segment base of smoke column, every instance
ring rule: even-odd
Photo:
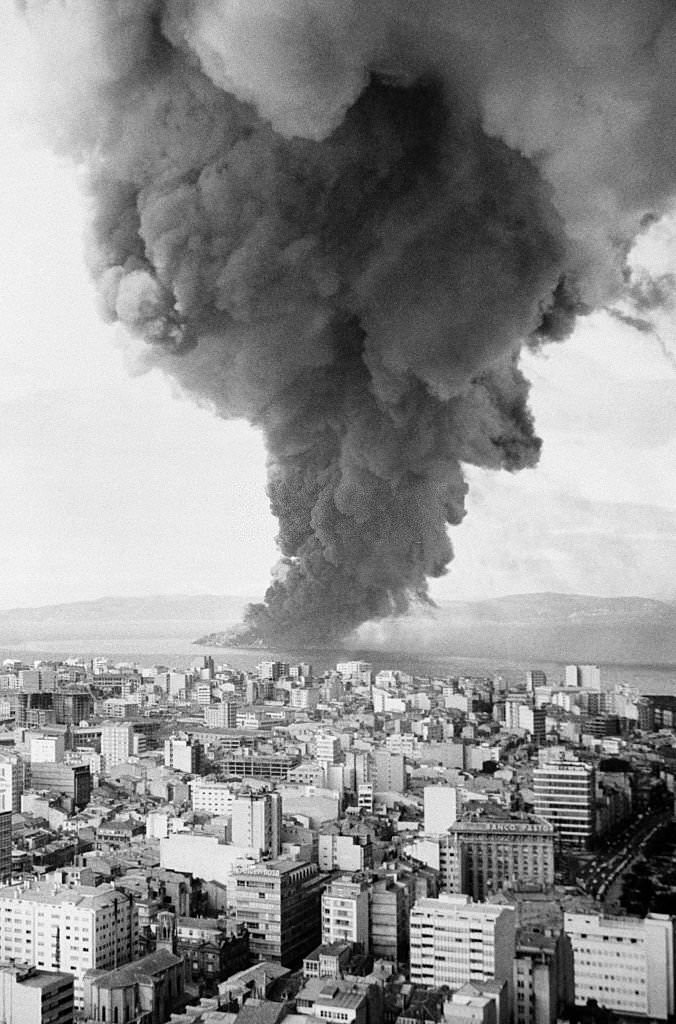
[[[232,629],[208,634],[193,641],[193,645],[232,648],[252,648],[261,649],[271,645],[265,638],[258,634],[254,630],[242,623]]]

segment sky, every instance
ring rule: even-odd
[[[84,262],[82,238],[86,212],[75,169],[46,151],[7,118],[0,156],[0,385],[0,609],[128,594],[217,593],[261,597],[278,554],[275,544],[276,527],[265,496],[265,454],[260,436],[244,422],[224,422],[185,397],[158,371],[138,372],[138,343],[100,321]],[[430,584],[435,599],[479,599],[534,590],[676,598],[676,323],[673,310],[656,313],[659,338],[601,312],[581,320],[572,338],[523,359],[538,431],[545,443],[539,467],[516,474],[467,469],[470,490],[466,520],[450,534],[457,555],[445,577]],[[654,227],[633,256],[654,273],[676,272],[676,228],[667,222]]]

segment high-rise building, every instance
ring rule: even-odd
[[[56,724],[77,725],[82,721],[89,719],[93,712],[94,702],[90,692],[81,688],[58,690],[53,694],[52,702]]]
[[[534,707],[532,710],[532,727],[529,731],[531,732],[533,743],[538,746],[545,746],[547,734],[546,719],[546,711],[545,707]]]
[[[595,804],[594,800],[595,780],[593,768],[586,763],[564,759],[553,762],[545,762],[533,770],[534,806],[535,812],[554,826],[558,842],[563,846],[585,848],[589,845],[594,831]]]
[[[232,801],[232,839],[233,845],[253,850],[257,858],[265,857],[278,858],[281,851],[282,801],[278,793],[242,793]]]
[[[8,809],[0,812],[0,884],[8,882],[11,878],[12,870],[12,811]]]
[[[223,816],[231,814],[234,797],[232,788],[228,783],[215,781],[214,779],[201,779],[197,778],[190,783],[191,797],[191,803],[194,811],[204,811],[213,815]]]
[[[321,907],[322,915],[322,943],[347,942],[360,944],[364,952],[369,952],[369,894],[367,882],[354,881],[348,876],[344,876],[332,882],[322,895]]]
[[[564,917],[564,929],[571,942],[574,960],[575,1004],[584,1005],[590,997],[607,1008],[621,1014],[660,1020],[670,1018],[674,1012],[674,923],[670,916],[650,913],[644,919],[625,917],[605,917],[594,915],[566,913]]]
[[[21,795],[24,791],[26,771],[24,761],[17,753],[6,751],[0,751],[0,811],[8,811],[20,812],[21,806]]]
[[[262,680],[267,680],[276,681],[280,679],[285,678],[289,675],[289,664],[278,661],[262,661],[257,667],[258,676]]]
[[[6,1024],[73,1024],[73,976],[67,973],[41,970],[27,963],[13,961],[0,963],[0,1019]]]
[[[341,746],[339,737],[323,732],[318,732],[315,737],[315,756],[317,761],[331,765],[335,765],[339,763],[341,754]]]
[[[545,671],[538,669],[533,669],[526,672],[526,689],[531,693],[538,687],[544,687],[547,683],[547,677]]]
[[[516,952],[513,967],[513,1024],[555,1024],[562,1014],[574,1002],[573,958],[570,941],[564,933],[539,929],[523,930],[518,933]]]
[[[337,673],[347,680],[348,679],[358,684],[369,685],[373,679],[372,664],[359,661],[349,661],[342,663],[338,663],[336,667]]]
[[[224,700],[205,707],[205,723],[208,728],[236,728],[238,705],[233,701]]]
[[[165,766],[184,773],[195,774],[199,772],[202,754],[202,746],[194,739],[186,735],[179,736],[173,735],[164,741],[164,758]]]
[[[248,930],[252,955],[261,959],[279,961],[285,966],[300,965],[304,956],[321,942],[321,895],[326,883],[325,876],[320,875],[316,864],[280,859],[236,870],[232,874],[232,900],[236,922]]]
[[[83,1007],[83,973],[92,968],[113,968],[136,958],[138,954],[138,914],[132,899],[109,885],[93,887],[56,888],[52,882],[43,882],[28,890],[12,888],[0,889],[0,958],[33,963],[39,968],[66,971],[75,978],[74,997],[76,1010]]]
[[[481,900],[503,888],[517,889],[526,888],[542,891],[554,883],[554,826],[542,818],[523,812],[511,812],[491,802],[464,813],[459,821],[450,826],[441,842],[450,848],[448,855],[451,866],[450,887],[452,891],[465,893],[476,900]]]
[[[387,792],[404,793],[406,788],[405,759],[403,755],[391,753],[387,750],[380,749],[375,751],[373,757],[373,786],[375,792]]]
[[[513,908],[486,903],[474,903],[466,896],[445,895],[437,898],[425,898],[417,901],[410,911],[410,977],[412,983],[435,987],[446,985],[454,989],[474,980],[481,982],[493,979],[507,982],[510,992],[512,984],[512,966],[515,950],[515,912]]]
[[[424,803],[424,831],[426,835],[442,835],[457,819],[460,796],[456,787],[450,786],[438,785],[436,786],[425,786],[423,791]]]
[[[371,890],[370,924],[371,950],[375,957],[383,958],[397,964],[407,964],[409,952],[409,921],[410,893],[407,885],[391,877],[386,877],[373,882]]]
[[[129,757],[139,753],[142,746],[139,741],[145,738],[135,734],[134,725],[129,722],[115,721],[104,721],[101,730],[101,752],[104,770],[108,771],[117,765],[128,761]]]
[[[584,664],[582,665],[567,665],[565,668],[565,683],[566,687],[577,687],[594,690],[600,690],[601,686],[601,670],[598,665]]]

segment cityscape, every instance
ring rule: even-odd
[[[676,4],[671,0],[551,0],[16,0],[3,11],[0,53],[3,142],[0,153],[1,436],[0,591],[0,1024],[676,1024],[676,474],[676,160]]]
[[[566,664],[556,678],[535,667],[510,684],[500,675],[424,677],[351,659],[315,675],[311,664],[263,660],[250,672],[199,654],[188,669],[115,662],[103,656],[26,663],[7,658],[0,671],[0,996],[6,1024],[70,1024],[74,1020],[111,1024],[225,1024],[326,1021],[365,1024],[553,1024],[557,1021],[669,1020],[674,1013],[674,931],[676,876],[673,867],[676,697],[642,693],[627,683],[605,683],[603,665]]]

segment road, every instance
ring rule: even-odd
[[[637,859],[642,856],[646,844],[661,829],[672,821],[673,814],[670,810],[641,819],[629,826],[625,837],[616,841],[606,855],[598,857],[584,877],[579,879],[579,883],[586,893],[603,903],[606,910],[611,913],[620,909],[619,898],[621,894],[623,877]]]

